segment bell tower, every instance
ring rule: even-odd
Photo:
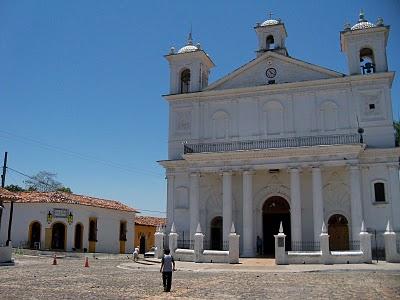
[[[170,68],[170,94],[174,94],[198,92],[208,86],[208,81],[210,70],[214,65],[214,64],[208,55],[202,49],[199,43],[195,45],[193,44],[192,33],[190,32],[188,37],[187,44],[176,52],[174,47],[172,47],[169,53],[164,57],[168,60]]]
[[[343,31],[340,32],[341,47],[341,51],[347,55],[350,76],[351,75],[361,74],[366,75],[379,72],[384,72],[388,71],[386,49],[390,26],[384,25],[382,18],[378,18],[376,24],[367,21],[363,11],[360,11],[358,23],[353,26],[346,24]]]
[[[270,18],[262,23],[257,23],[254,28],[256,32],[258,39],[259,44],[257,52],[257,57],[263,53],[267,51],[272,51],[277,52],[288,57],[288,53],[285,44],[285,39],[287,38],[287,34],[284,23],[279,19],[278,20],[272,19],[272,15],[270,12]]]

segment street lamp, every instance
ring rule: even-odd
[[[68,216],[67,215],[67,220],[68,224],[70,224],[71,225],[73,221],[73,216],[71,212],[70,212]]]
[[[52,221],[53,217],[53,216],[50,211],[49,211],[47,215],[47,221],[49,225]]]

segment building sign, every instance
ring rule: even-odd
[[[53,217],[58,218],[67,218],[69,214],[69,210],[67,209],[57,208],[53,208]]]

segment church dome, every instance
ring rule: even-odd
[[[194,45],[191,45],[189,44],[185,46],[180,49],[179,50],[178,52],[179,54],[184,53],[194,52],[200,49]]]
[[[370,28],[375,27],[375,25],[374,24],[367,21],[363,21],[365,22],[360,22],[351,27],[351,30],[356,30]]]
[[[192,32],[190,32],[188,37],[187,44],[187,45],[178,50],[178,54],[184,53],[188,53],[193,52],[200,50],[200,44],[194,45],[193,46]]]
[[[269,19],[260,24],[260,26],[265,27],[263,26],[267,26],[276,25],[280,23],[278,20],[273,19]]]
[[[376,25],[367,21],[365,18],[364,13],[365,12],[361,11],[359,17],[358,23],[351,27],[351,30],[358,30],[363,29],[376,27]]]

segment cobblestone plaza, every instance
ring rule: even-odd
[[[167,294],[163,292],[159,263],[155,260],[134,262],[126,257],[89,258],[90,268],[84,268],[84,258],[70,258],[58,259],[58,265],[52,265],[52,257],[17,256],[16,266],[0,267],[0,299],[149,299],[172,298],[195,299],[282,299],[316,298],[343,299],[400,299],[400,266],[383,262],[373,264],[321,266],[314,265],[286,266],[275,266],[273,260],[261,259],[241,260],[240,265],[200,264],[177,262],[177,270],[173,276],[172,292]]]

